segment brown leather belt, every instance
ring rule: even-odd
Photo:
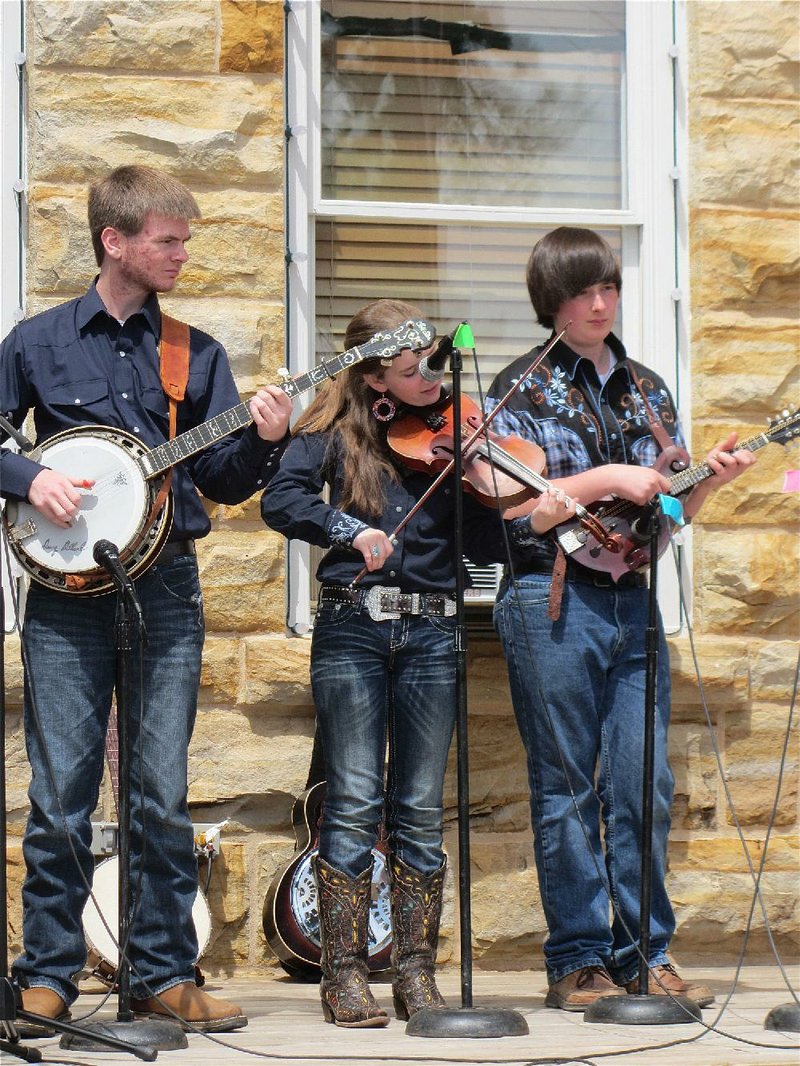
[[[646,588],[648,584],[648,574],[646,570],[629,572],[622,575],[616,580],[607,572],[600,570],[593,570],[572,564],[568,560],[565,576],[565,581],[592,585],[599,588],[612,588],[625,587]],[[516,568],[516,576],[523,576],[527,574],[541,574],[552,575],[553,563],[543,563],[539,565],[530,565]]]

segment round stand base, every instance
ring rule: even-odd
[[[188,1040],[186,1034],[177,1023],[166,1020],[144,1019],[126,1022],[113,1020],[92,1022],[81,1026],[81,1035],[67,1034],[61,1038],[59,1045],[62,1049],[73,1050],[90,1050],[96,1052],[114,1052],[119,1049],[97,1042],[92,1038],[93,1034],[113,1039],[140,1048],[150,1048],[154,1050],[180,1050],[188,1047]]]
[[[630,1025],[648,1025],[687,1024],[702,1020],[701,1008],[692,1000],[686,997],[672,997],[665,995],[628,995],[624,997],[618,996],[609,996],[601,998],[589,1005],[584,1013],[584,1021],[591,1023],[600,1023]]]
[[[510,1036],[524,1036],[529,1034],[528,1026],[522,1015],[511,1009],[479,1008],[465,1008],[425,1009],[414,1014],[408,1021],[405,1032],[410,1036],[438,1038],[492,1038]]]
[[[796,1002],[781,1005],[772,1009],[767,1016],[764,1023],[764,1029],[788,1032],[800,1032],[800,1008]]]

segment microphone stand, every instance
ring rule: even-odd
[[[158,1053],[151,1045],[135,1047],[109,1033],[96,1032],[92,1033],[70,1023],[54,1020],[24,1009],[22,1005],[22,990],[16,978],[11,977],[8,958],[7,869],[7,811],[6,766],[5,637],[5,598],[3,586],[3,574],[7,546],[4,538],[0,536],[0,620],[2,627],[0,638],[0,1051],[27,1062],[42,1062],[42,1053],[37,1049],[20,1043],[20,1035],[16,1024],[17,1020],[41,1026],[44,1036],[49,1029],[66,1035],[61,1039],[80,1038],[86,1031],[86,1046],[96,1051],[109,1049],[130,1052],[143,1061],[154,1062]],[[32,443],[20,435],[25,443],[21,446],[25,452],[33,450]],[[4,418],[0,418],[3,430],[11,425]],[[11,434],[16,440],[18,430]],[[9,573],[9,587],[12,579]]]
[[[133,651],[138,641],[140,648],[146,644],[146,633],[141,609],[133,584],[125,574],[99,560],[113,580],[117,597],[115,623],[116,671],[115,684],[119,755],[118,842],[119,865],[118,922],[119,962],[117,971],[118,1009],[115,1021],[89,1022],[78,1035],[69,1035],[62,1038],[60,1046],[66,1049],[86,1049],[97,1035],[121,1036],[124,1049],[137,1053],[135,1048],[174,1050],[188,1047],[187,1036],[175,1021],[164,1019],[135,1019],[130,1007],[130,964],[128,956],[132,909],[132,897],[130,883],[130,796],[131,762],[130,728],[132,676],[131,663]]]
[[[688,997],[669,994],[649,994],[649,970],[651,891],[652,887],[652,848],[655,742],[656,685],[658,660],[658,613],[657,592],[660,516],[658,506],[650,510],[648,534],[650,561],[650,573],[648,607],[648,624],[645,637],[646,671],[644,715],[641,854],[639,937],[639,965],[636,994],[603,997],[590,1004],[584,1012],[584,1021],[592,1023],[631,1024],[682,1024],[702,1020],[701,1008]]]
[[[515,1010],[500,1008],[474,1008],[472,998],[471,900],[469,822],[468,720],[467,711],[467,631],[465,621],[463,555],[463,512],[462,449],[456,440],[453,463],[454,487],[454,549],[456,564],[455,684],[458,806],[458,854],[461,963],[461,1008],[424,1009],[412,1015],[404,1031],[411,1036],[442,1038],[484,1038],[527,1035],[529,1031],[524,1017]],[[453,417],[456,428],[461,425],[461,351],[455,346],[451,354],[451,368],[453,376]]]

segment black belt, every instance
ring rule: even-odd
[[[170,541],[165,544],[157,558],[156,565],[167,565],[180,556],[196,556],[195,543],[193,539],[185,539],[184,540]]]
[[[646,571],[633,571],[623,574],[616,580],[607,572],[600,570],[593,570],[573,564],[568,559],[565,577],[566,582],[571,582],[590,585],[600,588],[612,588],[625,587],[644,588],[648,587],[648,575]],[[540,564],[532,564],[515,568],[515,576],[523,576],[527,574],[552,574],[553,564],[544,562]]]
[[[436,593],[432,592],[420,593],[401,592],[399,588],[378,586],[360,589],[351,589],[340,586],[325,586],[320,590],[319,603],[332,603],[349,604],[368,611],[370,617],[377,621],[397,618],[404,614],[428,616],[453,616],[456,611],[455,594],[448,592]]]

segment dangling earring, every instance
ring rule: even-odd
[[[387,422],[393,419],[396,412],[396,407],[393,401],[383,393],[372,405],[372,412],[374,417],[381,422]]]

